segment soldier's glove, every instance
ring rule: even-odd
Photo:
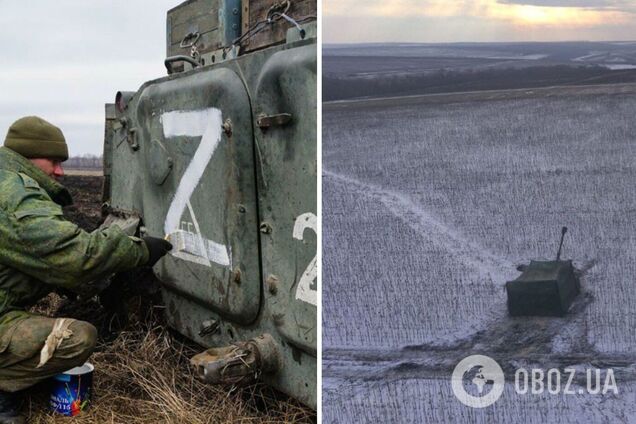
[[[165,240],[161,238],[147,236],[142,238],[148,249],[149,253],[149,262],[145,265],[153,267],[158,260],[169,252],[173,248],[172,244]]]

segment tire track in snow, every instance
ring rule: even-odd
[[[509,260],[493,253],[478,243],[470,240],[458,231],[450,227],[441,220],[412,201],[409,197],[402,193],[359,181],[350,177],[329,171],[323,168],[323,177],[328,177],[333,181],[342,185],[358,189],[360,193],[379,202],[397,218],[403,222],[416,232],[428,238],[437,245],[443,248],[460,261],[478,272],[481,277],[487,277],[493,284],[502,283],[515,274],[515,265]]]

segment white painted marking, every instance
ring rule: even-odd
[[[192,207],[190,202],[188,199],[187,203],[187,207],[192,219],[195,230],[198,235],[197,241],[199,242],[199,247],[198,251],[200,252],[200,256],[205,258],[209,263],[209,256],[206,248],[205,242],[201,234],[200,228]]]
[[[316,232],[317,226],[317,217],[312,213],[308,212],[298,216],[295,222],[293,233],[293,237],[298,240],[303,240],[303,236],[305,228],[310,228]]]
[[[182,251],[176,251],[171,254],[179,258],[211,267],[211,261],[224,266],[230,266],[229,249],[224,245],[203,238],[190,203],[190,199],[214,153],[221,140],[222,122],[222,112],[215,107],[202,110],[190,111],[174,111],[163,113],[160,118],[163,127],[164,137],[169,138],[181,136],[201,137],[201,141],[181,179],[167,213],[163,231],[168,234],[178,233],[180,220],[186,208],[189,208],[197,235],[196,249],[195,243],[187,248],[192,248],[191,252],[199,252],[200,256]],[[194,233],[184,232],[183,236],[184,240],[190,239],[189,235]]]
[[[206,259],[200,256],[195,255],[188,253],[184,251],[171,251],[170,253],[173,257],[205,266],[210,267],[210,262]]]
[[[231,255],[226,246],[201,237],[200,233],[196,233],[183,230],[178,230],[170,233],[170,241],[174,246],[171,252],[173,256],[188,260],[194,257],[199,258],[195,262],[203,265],[210,266],[210,261],[214,262],[221,265],[231,267],[230,257]]]
[[[312,282],[317,279],[317,260],[315,255],[299,279],[295,298],[313,305],[317,307],[317,290],[312,290],[311,287]],[[295,222],[293,230],[293,237],[299,240],[303,240],[304,232],[307,227],[317,233],[317,216],[309,212],[298,216]]]
[[[220,110],[216,108],[208,108],[208,109],[189,111],[176,111],[166,112],[161,115],[160,120],[163,126],[164,138],[170,138],[180,136],[190,136],[195,137],[203,135],[211,126],[212,121],[217,120],[218,126],[214,127],[218,130],[220,136],[222,114]]]

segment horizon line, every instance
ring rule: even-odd
[[[594,43],[598,44],[605,43],[632,43],[636,44],[636,40],[605,40],[601,41],[595,40],[561,40],[557,41],[448,41],[434,42],[388,41],[358,42],[322,42],[323,47],[333,46],[358,45],[384,45],[389,44],[412,45],[420,45],[465,44],[547,44],[570,43]]]

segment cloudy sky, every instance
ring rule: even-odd
[[[164,65],[165,51],[166,11],[182,2],[179,0],[88,0],[0,0],[0,135],[2,142],[9,126],[17,119],[26,115],[38,115],[60,127],[66,135],[72,155],[91,153],[101,155],[103,139],[104,117],[104,103],[113,102],[117,90],[136,91],[143,82],[166,75]]]
[[[118,90],[137,90],[143,82],[165,75],[165,17],[167,10],[179,4],[182,0],[22,0],[0,0],[0,136],[3,140],[9,125],[18,118],[27,115],[39,115],[62,128],[70,145],[72,154],[101,153],[103,138],[103,103],[112,102]],[[371,42],[394,41],[417,42],[575,40],[636,40],[636,0],[323,0],[324,19],[323,36],[325,42]]]
[[[636,0],[323,0],[323,41],[327,43],[371,42],[445,42],[480,41],[560,41],[583,40],[597,41],[620,40],[636,40]]]

